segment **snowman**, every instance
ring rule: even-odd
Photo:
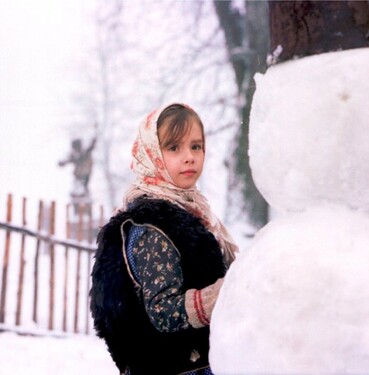
[[[369,66],[369,48],[359,48],[305,57],[271,66],[264,75],[259,74],[255,77],[257,87],[250,116],[250,163],[256,185],[273,210],[273,219],[258,232],[248,248],[240,252],[227,274],[212,316],[210,342],[210,363],[215,375],[272,374],[369,374]]]

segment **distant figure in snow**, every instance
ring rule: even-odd
[[[93,165],[92,152],[96,144],[96,137],[92,139],[92,140],[89,146],[85,149],[83,149],[81,139],[74,139],[71,144],[72,148],[70,155],[66,159],[59,161],[58,165],[62,167],[70,163],[74,164],[74,172],[73,172],[75,179],[73,184],[73,188],[71,194],[72,197],[89,197],[89,192],[88,185]]]

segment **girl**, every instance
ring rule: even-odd
[[[171,104],[153,112],[140,124],[138,134],[132,150],[133,159],[131,167],[137,178],[125,195],[123,207],[101,230],[98,236],[98,249],[92,274],[91,309],[95,328],[99,337],[104,338],[113,359],[122,374],[140,375],[211,374],[208,361],[209,339],[209,327],[212,311],[226,271],[233,260],[237,248],[224,226],[213,214],[205,198],[196,187],[196,183],[202,172],[205,153],[205,144],[203,124],[194,110],[184,104]]]

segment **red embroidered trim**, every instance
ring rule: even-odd
[[[202,325],[209,325],[210,323],[206,316],[203,306],[202,301],[201,295],[201,291],[197,290],[195,290],[194,293],[194,305],[196,312],[198,318]]]
[[[202,315],[207,325],[208,324],[209,326],[210,322],[209,319],[208,319],[203,306],[202,300],[202,296],[201,291],[198,291],[199,306],[201,310]]]

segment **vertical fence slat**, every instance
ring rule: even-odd
[[[37,237],[34,264],[34,280],[33,303],[33,320],[36,324],[38,321],[38,305],[39,271],[39,259],[41,240]],[[44,208],[43,201],[41,200],[39,202],[38,213],[38,217],[37,230],[39,234],[41,231],[43,221],[44,217]]]
[[[67,332],[67,327],[68,305],[68,290],[69,268],[69,246],[65,246],[64,257],[65,268],[64,271],[64,283],[63,306],[63,331]],[[67,240],[71,238],[71,232],[70,211],[71,205],[67,203],[66,208],[66,236]]]
[[[77,251],[77,262],[75,292],[75,303],[74,326],[74,333],[78,333],[79,306],[80,284],[81,261],[81,251]],[[84,223],[83,222],[85,206],[80,204],[78,212],[79,213],[78,217],[77,240],[78,242],[82,242],[83,238]]]
[[[88,334],[90,330],[90,313],[89,306],[90,308],[90,303],[89,293],[91,285],[91,280],[90,276],[91,272],[91,255],[88,251],[87,254],[87,284],[86,297],[87,295],[86,302],[86,320],[85,333]],[[91,245],[93,241],[94,231],[94,224],[92,206],[89,212],[89,217],[87,239],[89,244]]]
[[[21,322],[22,305],[23,293],[24,275],[25,265],[25,243],[26,235],[22,232],[21,241],[20,260],[19,271],[18,286],[17,297],[16,320],[16,325],[19,326]],[[25,228],[27,224],[26,215],[26,211],[27,199],[24,197],[22,201],[22,226]]]
[[[49,248],[50,263],[49,288],[49,321],[48,328],[53,331],[54,325],[54,320],[55,286],[55,251],[54,244],[50,241]],[[50,219],[49,234],[52,239],[55,233],[55,216],[56,206],[55,201],[52,201],[50,209]]]
[[[1,287],[0,308],[0,323],[5,323],[6,302],[7,280],[7,276],[9,263],[9,259],[10,245],[11,233],[9,229],[6,232],[5,249],[3,258],[2,281]],[[9,225],[12,220],[12,194],[8,194],[7,201],[7,210],[6,221]]]

